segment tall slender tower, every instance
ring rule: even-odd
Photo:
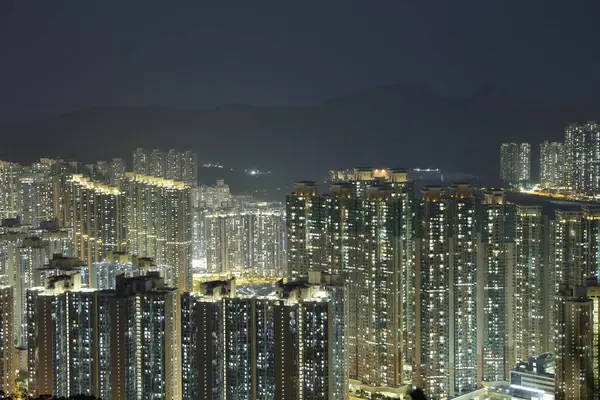
[[[514,268],[514,235],[506,235],[514,229],[514,206],[506,203],[503,190],[491,190],[485,193],[481,207],[480,222],[481,230],[478,242],[478,328],[480,332],[478,336],[480,375],[479,379],[488,382],[502,381],[507,379],[509,362],[507,353],[509,328],[508,313],[510,304],[507,300],[508,288],[508,281]]]
[[[544,141],[540,146],[540,184],[547,187],[558,187],[562,185],[564,180],[563,178],[564,174],[564,157],[563,144],[559,142],[552,142]]]
[[[10,286],[0,286],[0,389],[5,393],[13,393],[14,386],[16,377],[15,372],[17,366],[15,362],[14,331],[13,324],[13,288]]]
[[[527,185],[531,182],[531,146],[527,143],[503,143],[501,146],[500,162],[501,166],[501,177],[505,184],[510,186]]]
[[[15,218],[20,214],[21,206],[20,188],[22,169],[20,165],[3,161],[0,161],[0,218]]]
[[[473,389],[477,384],[477,326],[476,293],[477,269],[476,200],[469,186],[461,184],[453,186],[449,193],[444,193],[441,187],[428,187],[423,190],[421,210],[420,245],[421,297],[420,312],[421,354],[422,372],[427,393],[434,398],[445,399]]]
[[[545,247],[547,243],[545,239],[545,223],[541,206],[527,206],[517,205],[516,251],[517,259],[513,277],[513,309],[511,313],[513,320],[513,328],[514,358],[515,362],[525,362],[532,356],[542,354],[548,350],[548,327],[546,323],[548,314],[546,308],[548,303],[546,287],[548,286],[547,277],[547,269],[545,254]]]

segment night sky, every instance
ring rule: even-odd
[[[465,94],[491,81],[521,96],[557,102],[583,102],[600,101],[599,1],[532,0],[521,1],[403,1],[399,0],[335,1],[140,1],[36,1],[2,0],[0,4],[0,120],[11,121],[56,114],[97,105],[142,105],[153,104],[192,108],[212,107],[223,103],[244,103],[262,105],[305,104],[321,102],[332,96],[372,87],[404,82],[417,83],[442,94]]]

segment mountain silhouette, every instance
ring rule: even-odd
[[[24,123],[0,125],[0,160],[30,162],[41,157],[57,157],[87,161],[103,160],[115,157],[131,158],[132,150],[136,147],[191,149],[197,151],[201,161],[212,161],[236,168],[254,167],[268,169],[286,176],[289,180],[322,178],[330,169],[364,165],[399,167],[437,167],[447,171],[461,171],[493,179],[499,176],[499,145],[506,141],[525,141],[533,144],[535,169],[538,144],[544,140],[562,141],[567,123],[600,119],[600,107],[593,104],[555,104],[524,100],[497,86],[487,85],[469,96],[442,96],[413,84],[398,84],[335,97],[313,106],[262,107],[240,104],[225,105],[205,110],[187,110],[157,106],[129,107],[98,107],[79,110],[54,117]]]

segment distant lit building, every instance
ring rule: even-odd
[[[0,219],[15,218],[20,214],[21,210],[20,185],[21,179],[22,167],[18,164],[2,161],[0,161]]]
[[[589,122],[583,125],[571,124],[565,128],[564,153],[564,173],[565,185],[574,190],[589,193],[596,193],[600,192],[600,126],[595,122]]]
[[[524,186],[531,183],[531,146],[527,143],[505,143],[501,145],[500,163],[501,165],[501,177],[505,184],[512,186]]]
[[[69,181],[70,185],[68,208],[70,215],[71,224],[73,228],[74,256],[79,258],[88,266],[103,259],[108,252],[121,250],[125,244],[123,211],[123,197],[119,188],[90,180],[80,175],[74,174]]]
[[[525,185],[531,184],[531,148],[530,144],[526,143],[520,143],[519,146],[518,171],[519,175],[519,184],[527,186]]]
[[[126,173],[121,188],[125,200],[124,209],[124,215],[127,228],[127,245],[128,251],[141,257],[148,257],[153,258],[157,265],[165,265],[171,267],[173,281],[167,281],[168,285],[184,290],[191,289],[192,279],[191,271],[192,267],[192,217],[191,188],[183,182],[133,173]]]
[[[203,208],[213,210],[232,207],[232,195],[229,187],[224,180],[220,179],[219,178],[213,186],[203,185],[193,189],[193,198],[194,206],[198,208]]]
[[[552,142],[544,141],[540,147],[540,185],[547,187],[561,187],[564,182],[564,163],[565,165],[563,144],[559,142]]]
[[[209,272],[242,274],[247,273],[273,273],[283,276],[285,272],[285,210],[281,203],[254,203],[248,204],[242,209],[234,209],[209,212],[205,217],[206,247],[207,267]]]
[[[49,221],[54,219],[53,195],[51,171],[51,166],[54,160],[43,159],[36,163],[23,169],[20,179],[20,190],[21,208],[20,213],[22,223],[36,227],[45,221]]]
[[[148,149],[139,148],[134,151],[133,158],[133,172],[138,174],[164,178],[184,182],[189,186],[195,187],[198,182],[197,171],[198,173],[198,163],[197,154],[190,151],[181,152],[174,149],[164,152],[157,149],[150,150]]]
[[[199,294],[187,296],[183,301],[190,311],[183,310],[185,316],[182,325],[184,349],[189,348],[189,355],[182,357],[189,359],[192,366],[188,371],[184,368],[183,383],[184,389],[183,398],[219,399],[225,398],[312,399],[345,399],[348,385],[345,362],[345,319],[343,286],[336,283],[333,276],[316,273],[306,278],[287,283],[277,283],[276,293],[270,296],[243,296],[236,293],[235,281],[216,281],[204,283]]]

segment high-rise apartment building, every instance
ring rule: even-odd
[[[22,170],[20,185],[21,213],[21,223],[37,227],[44,221],[49,221],[54,219],[53,195],[52,185],[51,168],[55,160],[41,159],[39,163],[35,163],[27,167]]]
[[[80,258],[85,264],[89,266],[104,259],[108,252],[121,250],[125,245],[123,210],[123,196],[118,187],[91,181],[81,175],[74,174],[69,181],[70,187],[68,206],[71,224],[73,230],[74,256]]]
[[[326,240],[327,230],[326,223],[327,219],[325,199],[323,195],[318,194],[315,182],[305,181],[296,183],[294,192],[288,195],[286,201],[286,232],[288,263],[288,276],[298,276],[313,271],[338,272],[329,270],[330,266],[326,253]]]
[[[397,386],[410,380],[415,362],[413,356],[416,346],[414,280],[413,208],[412,185],[408,180],[406,170],[357,168],[351,180],[333,184],[328,194],[318,194],[315,182],[298,182],[293,193],[287,196],[286,208],[288,276],[297,276],[312,271],[339,273],[348,286],[348,365],[350,378],[374,385]]]
[[[0,219],[15,218],[20,214],[21,207],[20,194],[20,179],[22,167],[18,164],[0,161]]]
[[[190,290],[192,283],[192,219],[191,188],[183,182],[132,173],[126,173],[121,188],[125,201],[124,211],[127,230],[127,246],[130,253],[143,257],[152,257],[158,266],[166,266],[172,270],[172,279],[167,284],[182,290]]]
[[[189,348],[188,358],[192,367],[183,374],[184,399],[220,399],[224,398],[265,399],[345,399],[348,385],[345,364],[345,334],[344,287],[335,281],[335,276],[312,272],[308,278],[297,279],[288,283],[279,282],[276,286],[276,294],[269,296],[247,296],[236,293],[235,280],[206,282],[201,286],[199,295],[184,295],[184,302],[189,311],[184,310],[182,325],[184,349]]]
[[[115,290],[106,290],[98,293],[98,313],[99,317],[98,336],[99,356],[98,361],[99,398],[122,400],[135,399],[173,399],[182,398],[181,387],[181,299],[178,291],[164,286],[164,281],[157,272],[150,272],[144,276],[127,278],[122,275],[117,277]]]
[[[163,280],[157,272],[150,272],[146,275],[128,278],[122,275],[117,276],[115,289],[98,291],[81,287],[81,277],[78,272],[68,271],[46,279],[45,286],[28,290],[28,336],[29,384],[30,392],[38,395],[51,394],[62,396],[84,394],[113,399],[169,399],[181,398],[181,322],[180,294],[174,289],[165,287]]]
[[[14,301],[13,308],[13,314],[14,320],[12,325],[15,330],[14,335],[15,343],[20,346],[24,346],[26,342],[26,331],[27,327],[26,314],[26,309],[27,291],[32,288],[41,284],[41,270],[49,261],[48,246],[41,238],[33,237],[29,237],[23,233],[7,233],[0,235],[0,251],[3,256],[1,262],[5,271],[6,277],[6,283],[13,288],[13,292],[12,297]]]
[[[157,149],[150,150],[148,149],[139,148],[134,151],[133,158],[133,172],[138,174],[164,178],[184,182],[189,186],[195,187],[198,182],[198,162],[197,155],[191,151],[180,152],[174,149],[164,152]]]
[[[540,146],[540,184],[545,187],[561,187],[564,182],[564,171],[565,165],[563,144],[559,142],[552,142],[544,141]]]
[[[509,359],[512,363],[519,362],[525,362],[532,356],[545,353],[549,348],[550,337],[549,332],[552,327],[548,325],[550,313],[547,307],[554,293],[547,290],[549,286],[549,269],[546,256],[547,237],[546,230],[547,224],[543,215],[541,206],[531,206],[517,205],[516,220],[516,262],[512,278],[512,310],[510,310],[512,317],[512,348],[514,352]]]
[[[527,143],[503,143],[501,146],[500,162],[501,166],[501,177],[504,183],[511,186],[521,186],[531,184],[531,146]]]
[[[206,247],[207,266],[209,272],[220,273],[233,273],[239,276],[248,273],[263,274],[267,273],[282,276],[286,273],[285,240],[285,209],[281,203],[254,203],[247,204],[241,209],[220,210],[207,213],[205,217]]]
[[[480,365],[480,380],[491,382],[507,380],[509,366],[508,357],[509,329],[511,325],[508,316],[511,303],[507,296],[509,292],[509,280],[514,269],[515,257],[514,233],[515,229],[515,206],[507,203],[502,190],[490,190],[484,194],[481,206],[480,221],[481,231],[477,246],[478,256],[478,331],[478,357]]]
[[[98,348],[96,331],[98,322],[97,305],[97,291],[81,288],[81,275],[77,272],[69,272],[46,279],[44,287],[31,288],[27,293],[27,311],[28,325],[27,340],[29,367],[29,392],[39,395],[49,394],[68,397],[78,394],[98,395]]]
[[[15,385],[16,373],[16,356],[14,336],[13,319],[14,310],[13,289],[11,286],[4,286],[0,285],[0,390],[6,393],[12,393]]]
[[[421,209],[421,225],[418,232],[419,238],[420,301],[420,347],[421,371],[427,393],[433,398],[441,399],[448,398],[473,390],[477,384],[477,321],[476,298],[477,264],[476,199],[468,184],[455,185],[449,192],[444,192],[441,187],[428,187],[423,189]]]
[[[585,287],[578,287],[575,293],[566,286],[562,286],[560,292],[561,298],[558,324],[559,328],[556,344],[556,375],[555,379],[557,400],[566,400],[589,399],[597,398],[596,385],[594,378],[594,356],[593,352],[594,336],[598,334],[593,331],[594,324],[593,319],[593,301],[587,297],[587,291]]]
[[[589,122],[583,125],[572,124],[566,127],[565,131],[564,150],[564,175],[565,185],[573,190],[588,193],[596,193],[600,191],[600,126],[595,122]]]

